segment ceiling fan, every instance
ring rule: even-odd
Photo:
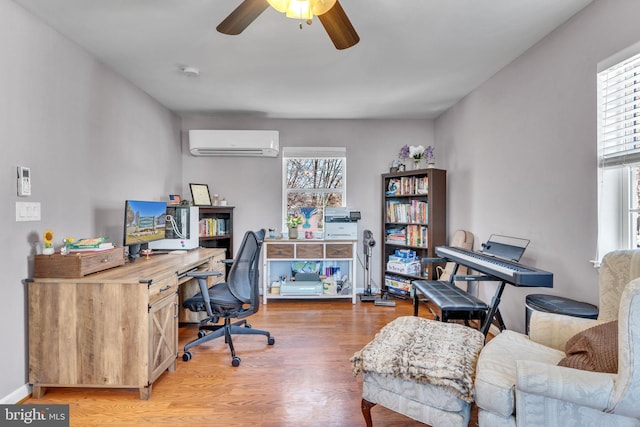
[[[313,15],[317,16],[337,49],[341,50],[353,46],[359,42],[359,37],[338,0],[243,0],[239,6],[216,27],[218,32],[229,35],[238,35],[246,28],[265,10],[270,6],[289,17],[304,20],[310,25]]]

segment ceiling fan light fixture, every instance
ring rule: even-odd
[[[317,16],[322,15],[329,11],[329,10],[333,8],[337,0],[310,0],[311,5],[312,13]]]
[[[310,4],[310,0],[290,0],[286,12],[286,16],[290,18],[302,20],[311,20],[313,17],[312,9]]]
[[[267,0],[267,1],[271,7],[272,7],[279,12],[284,13],[286,12],[289,4],[290,0]]]

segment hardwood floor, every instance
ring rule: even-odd
[[[372,302],[353,304],[343,301],[272,301],[249,319],[253,327],[269,330],[275,338],[275,345],[268,347],[265,336],[234,336],[235,349],[242,360],[240,367],[232,367],[230,354],[222,338],[191,349],[193,360],[184,363],[180,357],[175,373],[165,372],[154,384],[150,401],[139,400],[138,391],[133,389],[52,388],[40,399],[28,399],[24,403],[70,403],[70,426],[127,426],[142,425],[165,426],[210,426],[241,427],[334,426],[345,427],[365,425],[360,409],[362,378],[351,375],[350,357],[373,338],[380,328],[398,316],[413,315],[410,301],[398,301],[396,307],[374,306]],[[376,405],[371,411],[375,426],[418,426],[422,424]],[[196,324],[180,328],[179,337],[180,349],[197,334]]]

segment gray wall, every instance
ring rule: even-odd
[[[364,229],[372,229],[376,238],[380,239],[381,203],[381,173],[388,172],[391,162],[396,159],[402,145],[433,144],[433,122],[425,120],[285,120],[192,117],[183,119],[183,165],[185,186],[182,194],[190,198],[188,182],[209,184],[210,193],[226,197],[230,205],[236,206],[234,221],[235,234],[240,236],[249,229],[278,227],[281,232],[282,212],[282,158],[193,157],[189,154],[187,133],[188,129],[263,129],[280,131],[280,147],[309,147],[338,146],[347,148],[347,206],[362,212],[362,219],[358,224],[360,235]],[[376,285],[380,284],[380,248],[376,245],[372,258],[372,271]],[[359,267],[357,288],[363,288],[363,269]],[[237,238],[233,241],[237,249],[241,240]]]
[[[597,271],[589,261],[595,257],[597,239],[596,106],[596,75],[598,62],[640,40],[640,27],[636,19],[640,14],[640,2],[633,0],[597,0],[501,71],[436,120],[436,140],[449,172],[449,227],[467,228],[476,234],[476,247],[492,233],[512,235],[532,240],[522,261],[554,273],[554,288],[550,290],[507,287],[501,306],[508,328],[524,330],[524,299],[527,294],[547,292],[597,304]]]
[[[33,252],[41,250],[42,234],[47,227],[54,231],[57,245],[66,236],[78,238],[105,234],[115,242],[121,243],[124,203],[125,198],[166,200],[167,195],[181,191],[180,119],[80,49],[40,22],[11,1],[0,1],[0,121],[2,154],[0,163],[3,179],[0,194],[4,207],[0,212],[0,222],[5,225],[1,236],[0,253],[4,277],[0,289],[0,402],[12,402],[27,395],[26,290],[22,281],[31,275]],[[15,204],[17,200],[41,203],[42,220],[38,222],[15,222]],[[18,165],[30,167],[32,175],[32,197],[16,197],[16,169]]]

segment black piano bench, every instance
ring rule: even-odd
[[[448,281],[418,280],[412,282],[414,287],[414,316],[418,315],[420,299],[419,294],[422,294],[426,299],[425,303],[435,317],[435,320],[446,322],[450,320],[464,320],[466,325],[471,320],[477,319],[479,322],[478,328],[484,323],[489,307],[486,303],[461,289]]]

